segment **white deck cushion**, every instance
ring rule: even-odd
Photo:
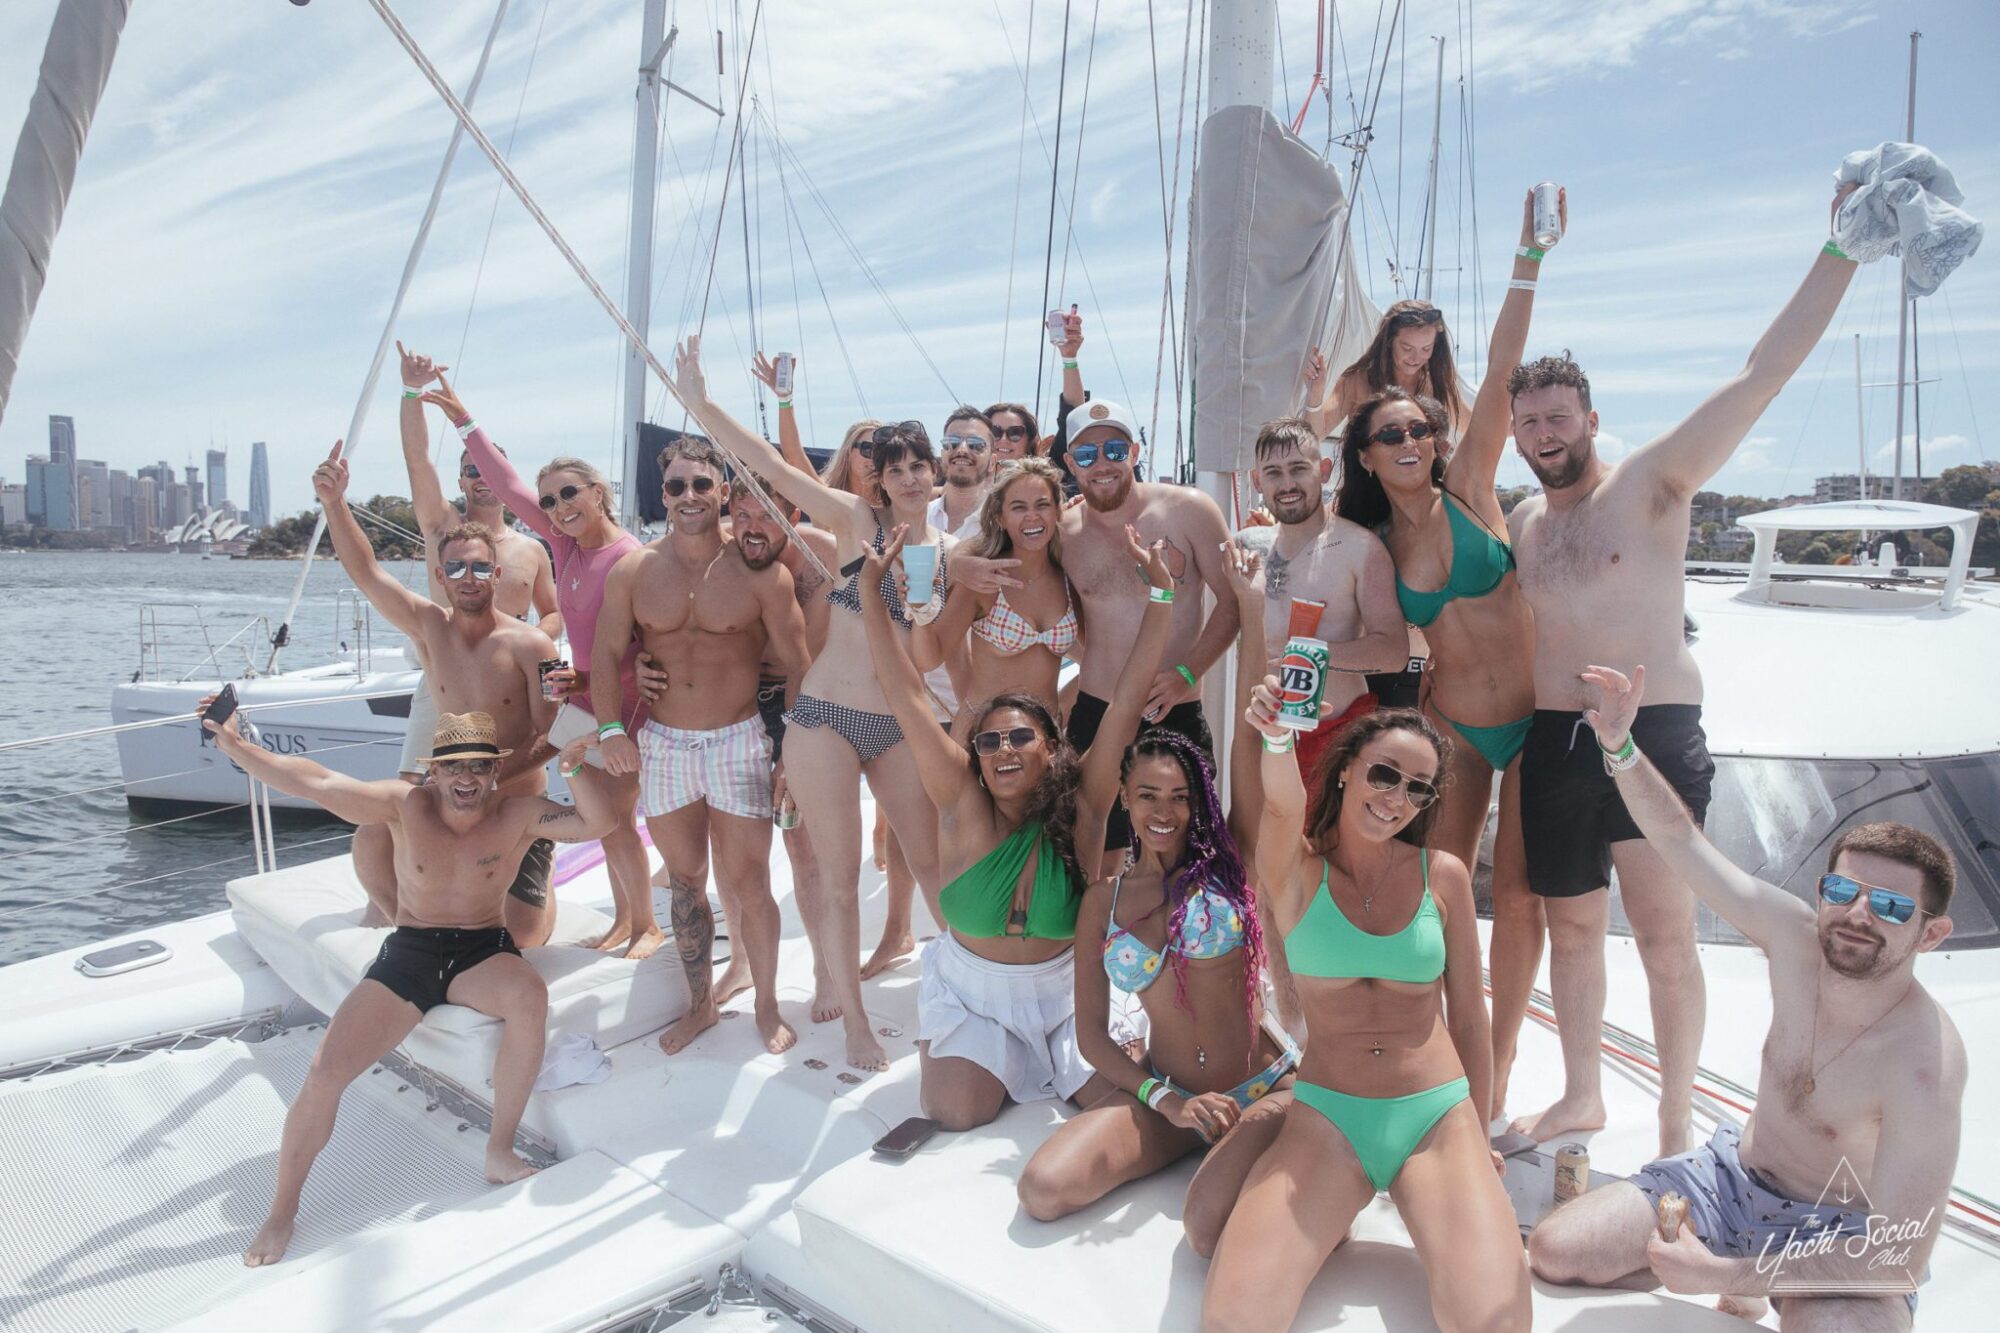
[[[366,899],[347,855],[229,882],[227,890],[239,932],[301,998],[331,1015],[373,962],[389,929],[360,925]],[[684,975],[669,949],[638,963],[577,944],[602,935],[611,921],[593,908],[563,900],[550,944],[523,952],[549,987],[550,1037],[573,1032],[588,1035],[606,1050],[660,1028],[686,1012],[689,999]],[[499,1021],[465,1007],[447,1004],[432,1009],[404,1044],[412,1057],[478,1092],[487,1086],[502,1027]]]

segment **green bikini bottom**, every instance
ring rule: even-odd
[[[1414,1094],[1382,1098],[1353,1096],[1299,1079],[1294,1084],[1294,1098],[1325,1117],[1343,1134],[1354,1150],[1373,1188],[1386,1192],[1417,1145],[1453,1106],[1469,1097],[1469,1081],[1463,1077]]]
[[[1477,751],[1495,772],[1503,772],[1522,749],[1533,722],[1533,715],[1500,726],[1473,726],[1450,719],[1432,704],[1432,709]]]

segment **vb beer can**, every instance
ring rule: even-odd
[[[1328,643],[1316,638],[1295,635],[1288,640],[1278,664],[1279,706],[1275,721],[1281,726],[1300,731],[1312,731],[1319,725],[1319,713],[1330,656]]]
[[[1559,1204],[1579,1196],[1589,1189],[1589,1154],[1586,1146],[1579,1143],[1569,1143],[1560,1146],[1556,1152],[1553,1193],[1554,1201]]]
[[[546,700],[554,701],[560,697],[561,691],[559,685],[550,679],[551,673],[566,668],[569,664],[561,658],[539,660],[538,665],[538,674],[542,697]]]
[[[1561,188],[1554,181],[1543,181],[1533,188],[1533,229],[1535,245],[1544,251],[1556,245],[1563,235],[1559,197]]]

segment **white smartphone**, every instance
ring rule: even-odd
[[[87,977],[106,977],[136,970],[167,961],[172,955],[172,949],[152,939],[139,939],[84,955],[75,962],[75,969]]]

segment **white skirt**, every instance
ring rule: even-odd
[[[1075,1031],[1073,950],[1037,964],[1002,964],[978,957],[945,931],[925,946],[921,964],[919,1038],[928,1043],[930,1056],[968,1059],[996,1076],[1015,1102],[1070,1098],[1094,1073],[1078,1048]]]

